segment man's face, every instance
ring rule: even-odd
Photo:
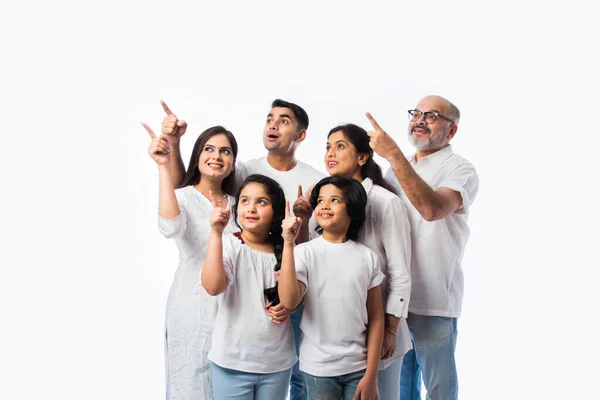
[[[263,139],[264,145],[268,152],[286,154],[295,151],[296,140],[299,138],[298,125],[294,114],[291,109],[283,107],[274,107],[268,114],[265,125]]]
[[[409,121],[408,132],[408,137],[409,141],[418,151],[433,150],[440,149],[446,146],[449,142],[453,135],[452,130],[454,124],[439,117],[432,123],[425,122],[425,113],[415,121]],[[426,97],[417,104],[416,109],[424,113],[430,111],[436,111],[443,116],[450,117],[450,108],[444,100],[436,97]]]

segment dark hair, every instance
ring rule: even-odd
[[[285,195],[280,185],[274,180],[266,176],[259,174],[251,174],[244,181],[236,194],[236,207],[234,207],[234,219],[237,225],[242,229],[238,222],[238,216],[237,205],[239,202],[240,195],[244,187],[251,183],[257,183],[263,185],[271,201],[271,205],[273,209],[273,218],[269,230],[269,238],[273,246],[274,253],[276,258],[276,264],[273,270],[279,271],[281,267],[282,256],[283,248],[282,223],[285,216],[285,210],[286,204]],[[277,284],[272,288],[265,289],[264,293],[268,301],[272,302],[272,307],[280,303]]]
[[[361,183],[354,179],[341,176],[342,175],[334,175],[321,179],[314,187],[311,192],[310,203],[313,209],[316,209],[317,203],[321,188],[326,185],[331,184],[340,189],[343,193],[344,200],[346,204],[347,213],[351,220],[350,225],[346,234],[347,239],[357,240],[359,232],[366,218],[366,213],[365,209],[367,202],[367,194]]]
[[[186,186],[198,184],[200,182],[201,176],[198,166],[200,154],[201,154],[206,143],[210,138],[219,134],[224,134],[230,143],[233,154],[233,164],[234,168],[238,152],[237,142],[233,134],[221,126],[215,126],[205,130],[205,131],[200,134],[195,143],[192,151],[188,168],[180,185],[179,188],[182,188]],[[234,191],[235,177],[232,169],[231,173],[222,181],[222,190],[228,194],[233,195]]]
[[[374,184],[378,185],[397,195],[396,189],[391,186],[383,177],[383,174],[381,168],[373,158],[373,150],[369,144],[370,138],[366,130],[354,124],[344,124],[336,127],[330,130],[327,137],[331,136],[334,132],[341,131],[344,135],[355,147],[358,154],[367,154],[368,158],[365,164],[361,166],[360,174],[363,179],[370,178]]]
[[[298,125],[298,131],[308,128],[309,124],[309,119],[308,115],[304,109],[298,105],[293,103],[288,102],[281,99],[276,99],[271,103],[271,108],[279,107],[288,108],[292,110]]]

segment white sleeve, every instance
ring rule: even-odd
[[[410,227],[407,210],[400,198],[395,197],[390,201],[386,202],[382,211],[380,232],[379,232],[386,255],[387,265],[387,277],[388,281],[386,299],[384,306],[385,312],[400,318],[406,318],[408,313],[408,309],[411,290],[411,277],[410,273],[411,253],[411,244]]]
[[[223,242],[223,263],[225,275],[227,276],[228,282],[228,286],[232,286],[235,282],[236,270],[237,250],[234,241],[239,240],[231,234],[226,234],[228,235],[223,235],[222,244]]]
[[[373,251],[367,248],[370,254],[369,261],[371,272],[371,279],[369,284],[368,289],[369,290],[381,284],[385,278],[385,276],[381,270],[379,258],[377,254]]]
[[[460,214],[467,213],[470,206],[473,202],[478,191],[479,185],[479,179],[475,168],[470,163],[466,162],[450,172],[441,182],[436,189],[441,187],[445,187],[460,193],[462,200],[462,206],[455,212]]]
[[[166,238],[178,238],[183,236],[185,232],[187,219],[186,217],[187,213],[186,208],[186,200],[181,190],[175,190],[176,198],[179,206],[180,212],[178,216],[174,218],[170,219],[164,218],[158,215],[158,228],[160,233]]]
[[[303,283],[308,290],[308,278],[307,261],[306,246],[301,244],[294,248],[294,259],[295,263],[296,275],[297,280]]]

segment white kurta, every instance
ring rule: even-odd
[[[173,219],[166,219],[159,216],[158,223],[160,232],[167,238],[174,238],[179,251],[179,263],[169,295],[166,310],[166,334],[165,338],[167,391],[167,400],[187,400],[212,399],[212,373],[207,355],[210,348],[212,331],[217,309],[217,299],[208,295],[200,283],[200,273],[207,250],[208,241],[211,230],[209,218],[213,208],[212,203],[191,185],[175,191],[181,214]],[[231,221],[225,230],[227,234],[239,229]],[[234,198],[229,197],[229,205],[234,204]]]

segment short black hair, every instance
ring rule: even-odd
[[[293,103],[288,102],[281,99],[276,99],[271,103],[271,108],[279,107],[288,108],[292,110],[294,114],[296,120],[298,124],[298,130],[308,129],[309,123],[309,119],[308,115],[304,109],[298,105]]]
[[[367,194],[362,184],[357,180],[339,175],[333,175],[322,179],[314,186],[311,193],[310,202],[312,209],[316,209],[317,203],[321,188],[326,185],[331,184],[340,189],[343,193],[344,200],[346,204],[346,209],[351,221],[346,235],[347,239],[354,240],[358,239],[359,232],[366,218],[366,214]]]

